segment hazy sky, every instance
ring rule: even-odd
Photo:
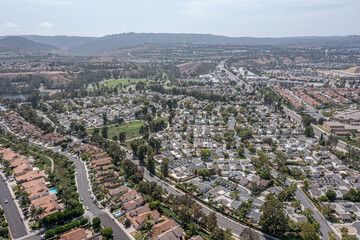
[[[126,32],[159,32],[182,33],[207,33],[231,36],[277,37],[281,36],[340,35],[360,34],[360,0],[0,0],[0,35],[20,35],[25,34],[98,36]]]

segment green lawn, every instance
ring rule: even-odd
[[[41,155],[40,154],[40,158],[45,161],[46,166],[51,167],[52,165],[51,161],[48,157]]]
[[[317,127],[318,127],[325,132],[330,133],[329,131],[325,129],[322,125],[317,125]]]
[[[111,127],[108,128],[108,138],[111,139],[112,139],[113,136],[118,136],[119,133],[123,131],[126,132],[126,140],[128,140],[134,138],[140,137],[139,131],[140,127],[144,125],[144,122],[140,121],[134,121],[130,122],[124,123],[123,124]],[[93,134],[94,129],[88,129],[89,134]],[[100,131],[101,133],[101,128]]]
[[[141,81],[147,82],[146,81],[148,80],[144,79],[109,79],[111,80],[106,80],[106,82],[104,82],[100,83],[101,86],[114,87],[118,85],[119,84],[126,85],[135,84]]]
[[[345,137],[339,137],[339,139],[345,142],[350,145],[360,148],[360,142],[354,139],[348,139]]]

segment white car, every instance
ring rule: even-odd
[[[6,203],[8,203],[8,200],[6,199],[3,201]]]
[[[89,210],[89,206],[86,206],[86,210]]]

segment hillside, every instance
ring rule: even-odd
[[[159,33],[121,33],[123,34],[110,35],[98,38],[86,39],[85,43],[72,45],[67,47],[68,52],[75,54],[96,54],[108,51],[112,51],[125,48],[133,47],[147,43],[196,43],[219,44],[253,45],[278,45],[325,41],[334,40],[341,37],[306,37],[284,38],[263,38],[241,37],[230,37],[207,34],[181,34]]]
[[[50,47],[54,46],[62,50],[67,53],[79,55],[94,55],[105,52],[109,52],[121,49],[134,47],[148,43],[195,43],[218,44],[249,45],[292,45],[297,44],[301,45],[306,44],[327,44],[335,46],[342,45],[360,45],[360,36],[346,36],[320,37],[316,36],[308,37],[294,37],[272,38],[237,37],[231,37],[207,34],[183,34],[161,33],[120,33],[122,34],[109,35],[102,37],[88,37],[66,36],[40,36],[32,35],[22,36],[22,37],[37,43],[45,44]]]
[[[9,37],[5,37],[1,39],[0,40],[0,47],[6,48],[17,49],[28,52],[50,52],[53,50],[58,49],[55,47],[47,44],[35,42],[23,37],[15,36],[11,36]]]

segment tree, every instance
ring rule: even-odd
[[[215,212],[211,212],[207,217],[206,220],[207,218],[207,222],[206,224],[207,228],[211,233],[217,226],[217,218]]]
[[[247,227],[240,233],[240,238],[246,240],[259,240],[259,237],[251,228]]]
[[[101,219],[99,217],[95,217],[92,222],[93,227],[95,232],[99,232],[100,230],[101,223]]]
[[[215,227],[212,232],[211,235],[210,240],[224,240],[225,238],[225,234],[224,230],[219,227]]]
[[[309,222],[313,221],[312,220],[312,217],[314,213],[312,210],[313,209],[307,208],[305,208],[302,212],[302,214],[306,217]]]
[[[270,233],[276,234],[280,234],[284,232],[285,232],[286,228],[287,228],[288,220],[284,212],[284,207],[283,203],[276,198],[275,198],[274,194],[271,193],[266,196],[266,199],[261,209],[263,213],[263,214],[260,218],[260,226],[261,224],[263,230]]]
[[[336,135],[332,134],[328,137],[328,144],[329,144],[331,148],[335,149],[338,143],[338,139]]]
[[[336,199],[337,195],[335,191],[333,190],[328,190],[326,193],[326,197],[331,201],[337,200]]]
[[[87,224],[88,223],[88,219],[86,218],[82,218],[80,221],[80,225],[83,226]]]
[[[148,149],[147,145],[143,144],[139,146],[137,150],[136,154],[139,160],[142,165],[145,165],[145,157],[147,153]]]
[[[328,231],[328,236],[329,240],[337,240],[338,239],[334,231],[330,231],[329,233]]]
[[[103,125],[107,125],[108,121],[107,114],[106,112],[102,114],[103,121]]]
[[[349,235],[348,231],[349,233],[349,231],[347,227],[343,227],[339,230],[341,231],[342,239],[343,240],[357,240],[359,239],[355,236],[357,235]]]
[[[230,194],[230,198],[236,201],[240,199],[239,198],[240,191],[236,190],[232,191]]]
[[[148,154],[147,159],[147,168],[150,172],[150,173],[154,174],[156,173],[155,170],[155,161],[153,155],[154,154]]]
[[[164,158],[161,164],[161,171],[164,177],[168,177],[169,169],[169,160],[168,158]]]
[[[125,227],[128,228],[130,227],[131,223],[130,219],[127,218],[125,221]]]
[[[224,233],[224,240],[234,240],[232,236],[232,233],[230,228],[227,228]]]
[[[200,155],[202,160],[206,160],[210,158],[208,157],[210,157],[212,153],[211,154],[211,150],[207,149],[203,149],[202,151],[201,149]]]
[[[210,175],[210,174],[209,170],[204,168],[205,169],[199,169],[198,171],[198,175],[202,177],[203,180],[206,180]]]
[[[274,152],[276,156],[275,159],[275,161],[278,167],[278,169],[280,169],[286,166],[286,163],[287,159],[284,153],[279,151],[276,151]]]
[[[149,203],[149,208],[152,210],[158,210],[160,206],[160,201],[156,200],[158,201],[153,201]]]
[[[311,123],[315,123],[317,122],[315,118],[314,118],[309,115],[306,114],[302,116],[302,122],[305,128],[306,127],[307,127],[311,125]]]
[[[146,221],[145,221],[143,225],[145,230],[150,230],[150,229],[152,225],[150,221],[148,220]]]
[[[45,238],[47,239],[52,237],[55,236],[55,230],[54,229],[50,229],[46,231],[45,234]]]
[[[102,133],[102,137],[106,139],[108,138],[108,127],[107,126],[103,126],[101,133]]]
[[[306,137],[308,137],[313,138],[314,136],[314,131],[312,127],[311,126],[307,126],[305,129],[304,133]]]
[[[111,238],[113,234],[113,229],[111,227],[107,227],[103,229],[102,230],[101,232],[102,236],[103,236],[107,239]]]
[[[304,180],[303,184],[304,184],[305,189],[308,189],[309,185],[310,187],[311,181],[309,180]]]
[[[318,240],[320,239],[313,224],[309,223],[311,222],[306,222],[301,225],[301,230],[300,235],[303,240]]]
[[[124,143],[126,139],[126,132],[120,132],[118,138],[121,143]]]

